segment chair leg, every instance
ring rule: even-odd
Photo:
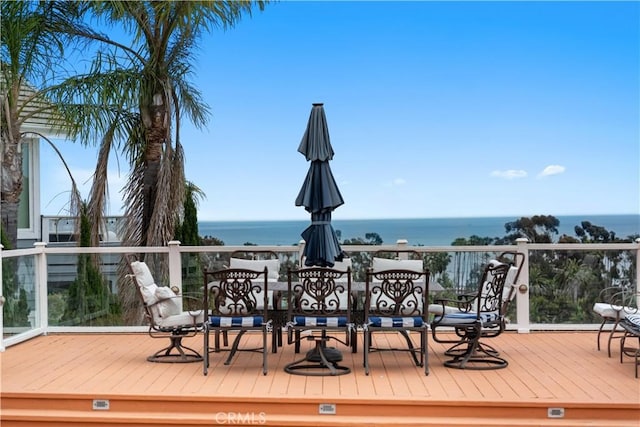
[[[262,333],[263,335],[263,375],[267,375],[268,368],[267,363],[267,355],[268,351],[267,348],[267,326],[265,325],[264,324]],[[273,330],[272,333],[273,335]]]
[[[350,341],[351,345],[352,353],[357,353],[358,347],[358,341],[357,330],[355,325],[351,331],[351,334]]]
[[[400,334],[404,337],[407,344],[407,346],[416,366],[423,366],[424,361],[422,360],[422,356],[419,360],[416,354],[416,350],[410,337],[406,330],[399,330]]]
[[[224,365],[229,365],[238,349],[241,338],[244,334],[247,331],[243,330],[239,330],[238,334],[234,340],[233,344],[227,359],[224,363]],[[226,331],[223,332],[226,333]]]
[[[605,325],[607,322],[607,318],[603,318],[602,322],[598,330],[597,337],[597,350],[600,351],[601,349],[600,340],[601,334]]]
[[[508,366],[508,362],[503,358],[496,355],[497,351],[491,347],[487,348],[480,343],[481,333],[481,327],[474,328],[476,329],[465,328],[467,337],[467,348],[463,353],[454,355],[452,358],[444,362],[445,367],[460,369],[481,370],[501,369]]]
[[[607,346],[608,353],[608,357],[611,357],[611,344],[613,339],[621,339],[621,335],[618,334],[621,332],[624,334],[624,330],[622,331],[619,330],[620,319],[614,319],[613,322],[614,322],[611,330],[609,334]],[[608,320],[612,321],[612,318]]]
[[[209,330],[208,325],[205,321],[204,333],[203,358],[203,375],[207,375],[208,373],[209,361]]]
[[[213,351],[215,352],[219,352],[220,350],[220,331],[218,330],[215,331],[214,340],[214,347]],[[225,345],[226,347],[226,342]]]
[[[365,370],[365,374],[369,376],[369,366],[368,359],[370,344],[371,336],[369,331],[365,329],[363,335],[363,365]]]
[[[425,375],[429,375],[429,361],[428,338],[428,332],[426,326],[421,333],[421,358],[423,362]]]
[[[300,353],[300,348],[301,332],[298,330],[297,329],[294,333],[295,337],[294,350],[295,353]]]
[[[170,344],[147,358],[147,361],[161,363],[189,363],[202,361],[202,355],[194,349],[193,349],[182,344],[183,335],[172,335],[168,338],[170,339]]]

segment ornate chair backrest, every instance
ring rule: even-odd
[[[206,290],[204,301],[205,307],[215,314],[223,316],[248,316],[261,314],[267,317],[267,293],[268,289],[267,280],[267,269],[260,271],[232,268],[204,273]]]
[[[347,316],[347,322],[350,322],[351,308],[351,270],[341,271],[325,267],[309,267],[298,269],[289,269],[288,274],[289,296],[288,312],[289,318],[298,315],[313,317],[330,317],[340,315]]]
[[[426,311],[428,296],[428,271],[425,270],[422,254],[413,250],[398,249],[400,250],[382,250],[374,253],[371,267],[367,272],[366,280],[365,315],[390,316],[422,316],[426,318]]]
[[[368,269],[366,277],[365,308],[365,318],[371,315],[380,316],[416,316],[427,318],[429,276],[429,272],[422,269],[403,269],[399,268],[382,270]]]
[[[479,317],[484,312],[499,312],[503,315],[504,306],[503,302],[504,298],[504,289],[510,265],[495,260],[491,260],[485,267],[478,291],[478,294],[476,299],[479,303],[476,308]]]

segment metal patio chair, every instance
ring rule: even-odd
[[[288,344],[294,344],[294,352],[299,354],[301,340],[306,339],[314,341],[315,345],[303,359],[292,362],[285,366],[285,371],[291,374],[316,376],[341,375],[349,373],[351,369],[338,363],[342,361],[342,355],[339,350],[327,345],[331,339],[348,346],[354,353],[356,333],[351,317],[353,299],[351,291],[351,270],[341,271],[326,267],[310,267],[297,269],[288,269],[288,319],[287,328]],[[339,338],[328,333],[332,332],[345,333],[344,338]]]
[[[444,365],[450,368],[483,370],[505,368],[508,364],[495,348],[487,344],[485,340],[499,336],[505,329],[505,316],[506,312],[505,295],[505,287],[510,265],[493,259],[485,267],[476,292],[472,294],[461,294],[455,300],[438,298],[434,301],[440,304],[442,314],[435,315],[431,323],[432,338],[437,342],[454,344],[444,353],[451,358],[445,361]],[[449,338],[451,329],[455,331],[456,339]],[[444,338],[440,334],[444,328],[447,333]],[[448,307],[456,307],[456,311],[447,310]]]
[[[209,333],[214,332],[217,338],[221,333],[226,336],[230,331],[237,333],[224,364],[229,365],[238,351],[244,351],[261,352],[263,357],[262,364],[263,375],[266,375],[268,370],[267,361],[267,335],[271,330],[271,322],[268,318],[268,270],[266,267],[260,272],[248,269],[232,268],[204,272],[204,284],[206,291],[204,297],[204,309],[207,313],[205,322],[204,343],[203,373],[207,376],[211,352],[221,352],[218,342],[214,348],[209,347]],[[240,348],[240,342],[245,333],[250,331],[256,331],[262,333],[262,346],[257,348]]]
[[[145,318],[149,324],[149,335],[153,338],[170,339],[170,344],[166,347],[161,349],[146,359],[151,362],[180,363],[197,362],[203,360],[202,355],[196,350],[186,346],[181,341],[186,337],[193,337],[204,330],[204,314],[202,310],[190,311],[182,311],[178,300],[187,297],[176,293],[177,288],[157,285],[146,262],[139,261],[135,255],[126,256],[129,273],[127,277],[132,280],[143,303]]]
[[[422,257],[419,253],[412,251],[394,251],[393,259],[380,257],[382,251],[374,254],[371,267],[366,274],[363,333],[364,337],[364,362],[365,374],[369,375],[369,356],[371,352],[392,351],[409,353],[417,367],[424,367],[425,376],[429,374],[428,348],[428,323],[429,271],[424,268]],[[405,338],[406,346],[390,348],[375,346],[373,342],[373,334],[378,332],[397,332]],[[411,331],[419,334],[419,344],[415,345],[410,335]],[[407,259],[411,257],[418,259]]]

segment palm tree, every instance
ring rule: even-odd
[[[23,185],[23,158],[21,149],[26,132],[24,130],[25,124],[35,122],[44,126],[51,126],[55,119],[61,124],[62,117],[57,116],[55,104],[48,97],[49,91],[54,87],[56,72],[60,70],[60,58],[64,56],[65,48],[71,46],[70,37],[60,30],[78,15],[78,11],[73,2],[55,2],[1,1],[2,26],[0,24],[1,42],[0,111],[0,128],[2,175],[1,180],[1,222],[12,248],[17,248],[18,211]],[[74,185],[70,210],[72,213],[79,202],[77,190]],[[31,133],[48,140],[44,135],[32,131]]]
[[[81,105],[61,111],[69,123],[75,114],[77,126],[72,133],[85,143],[93,143],[99,138],[100,148],[89,203],[88,211],[94,225],[93,238],[96,243],[107,194],[107,166],[111,152],[119,150],[126,156],[131,168],[124,191],[125,216],[121,239],[125,246],[162,246],[174,237],[175,225],[179,224],[185,193],[184,154],[180,139],[180,128],[183,114],[199,129],[207,124],[209,109],[198,89],[189,82],[195,49],[202,34],[215,28],[227,29],[234,26],[243,14],[250,14],[254,6],[264,9],[266,1],[94,1],[82,2],[86,23],[93,19],[98,27],[113,27],[123,30],[132,37],[131,45],[125,45],[100,32],[81,27],[71,29],[70,34],[95,42],[97,47],[95,59],[87,73],[66,80],[57,102],[71,107],[75,100],[83,100]],[[130,287],[122,287],[120,295],[127,322],[136,322],[125,313],[134,313],[136,299]]]
[[[225,29],[232,27],[244,13],[250,14],[254,4],[263,10],[265,1],[98,1],[85,3],[88,12],[100,24],[124,29],[133,39],[131,46],[126,46],[101,33],[85,30],[74,33],[99,43],[100,47],[92,69],[84,77],[74,79],[78,93],[92,97],[97,104],[110,107],[92,127],[102,134],[101,146],[89,206],[90,215],[95,218],[103,212],[107,182],[106,167],[112,148],[121,148],[132,167],[125,190],[125,227],[122,238],[125,245],[162,246],[173,237],[175,224],[180,222],[176,216],[183,204],[185,183],[183,150],[180,140],[180,127],[183,113],[199,128],[207,124],[209,109],[202,99],[200,91],[189,83],[194,50],[202,33],[218,27]],[[119,145],[118,136],[124,136],[124,145]]]

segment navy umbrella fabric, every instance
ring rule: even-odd
[[[310,167],[301,189],[296,199],[295,206],[303,206],[311,215],[311,224],[301,234],[306,243],[303,254],[306,266],[334,267],[336,261],[342,261],[345,254],[342,250],[335,232],[331,224],[331,217],[333,210],[342,205],[344,201],[333,176],[329,164],[334,154],[330,141],[325,113],[322,103],[313,104],[307,127],[298,150],[310,162]]]

